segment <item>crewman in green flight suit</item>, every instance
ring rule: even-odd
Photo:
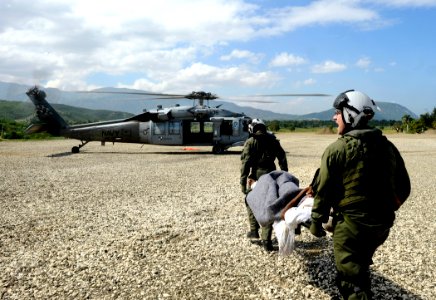
[[[359,91],[349,90],[339,95],[333,105],[336,110],[333,120],[338,124],[338,133],[340,137],[326,148],[322,156],[320,169],[312,213],[312,221],[310,230],[313,235],[320,237],[326,234],[321,224],[327,221],[332,207],[334,212],[334,222],[333,241],[335,261],[337,272],[336,282],[343,299],[371,299],[372,295],[369,268],[372,263],[372,257],[378,247],[386,241],[395,218],[395,212],[408,197],[411,189],[409,176],[402,158],[397,148],[379,130],[368,126],[368,121],[373,118],[377,107],[374,101],[365,94]]]
[[[257,181],[259,177],[272,171],[276,170],[275,159],[277,159],[281,170],[288,171],[288,166],[285,152],[277,138],[273,134],[268,132],[266,126],[262,120],[258,119],[253,119],[249,126],[249,131],[251,136],[245,143],[241,156],[242,161],[240,182],[242,191],[245,195],[251,190],[247,185],[247,178]],[[245,203],[247,210],[250,230],[247,234],[247,238],[259,238],[258,231],[260,227],[246,201]],[[261,228],[261,243],[266,251],[273,251],[271,238],[272,232],[272,224]]]

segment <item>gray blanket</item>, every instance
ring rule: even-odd
[[[300,192],[299,181],[296,177],[289,173],[284,171],[274,171],[260,177],[255,186],[247,195],[246,200],[260,226],[267,226],[280,218],[280,212],[286,205],[290,201]]]

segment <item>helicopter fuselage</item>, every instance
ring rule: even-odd
[[[221,153],[231,147],[242,146],[249,136],[248,128],[251,118],[244,115],[202,105],[190,107],[182,107],[178,106],[145,112],[128,119],[76,125],[68,125],[46,100],[46,93],[34,87],[26,93],[35,105],[37,115],[41,123],[32,125],[28,128],[28,132],[48,131],[53,134],[79,140],[83,143],[71,149],[73,153],[77,153],[82,146],[91,141],[99,141],[103,144],[107,142],[135,143],[165,145],[212,145],[212,152]]]
[[[86,141],[117,142],[170,145],[209,144],[221,144],[226,147],[229,146],[238,146],[238,142],[245,141],[248,137],[247,125],[246,124],[247,119],[243,117],[213,117],[207,120],[173,120],[157,122],[151,121],[124,121],[95,123],[71,126],[62,131],[61,135],[71,138]]]

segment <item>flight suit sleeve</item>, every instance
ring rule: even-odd
[[[241,171],[240,182],[241,186],[242,186],[246,187],[247,183],[247,179],[250,173],[251,167],[251,157],[250,153],[251,145],[250,139],[245,142],[245,144],[241,154]]]
[[[396,147],[391,143],[394,154],[395,160],[394,178],[393,185],[394,190],[397,202],[397,209],[406,201],[410,194],[411,190],[411,185],[410,178],[403,159],[400,153]]]
[[[327,148],[322,155],[321,162],[317,179],[316,195],[315,196],[311,215],[313,223],[326,223],[329,217],[331,208],[339,201],[343,188],[341,180],[342,177],[340,173],[341,160],[344,156],[337,148],[337,143],[334,143]]]
[[[277,139],[277,157],[279,166],[282,171],[288,171],[288,165],[286,155],[286,153],[282,147],[279,141]]]

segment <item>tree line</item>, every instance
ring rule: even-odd
[[[400,121],[390,120],[372,120],[370,123],[371,126],[379,128],[382,130],[389,128],[397,132],[410,133],[422,133],[429,129],[436,129],[436,106],[431,113],[421,114],[419,118],[415,119],[408,115],[404,115]],[[298,129],[304,129],[316,131],[320,131],[327,133],[335,133],[336,124],[331,120],[272,120],[270,121],[265,121],[268,129],[274,132],[292,132]],[[43,139],[53,137],[49,134],[45,133],[28,134],[25,132],[26,128],[30,125],[30,121],[19,121],[7,119],[0,119],[0,139]]]
[[[431,113],[421,114],[418,119],[414,119],[409,115],[403,115],[401,122],[397,123],[396,130],[399,131],[409,133],[420,133],[424,132],[428,129],[436,129],[436,106]]]
[[[371,120],[369,124],[371,126],[379,128],[383,130],[389,128],[397,132],[412,133],[422,133],[429,129],[436,129],[436,106],[431,113],[427,113],[421,114],[419,118],[414,119],[409,115],[404,115],[400,121],[396,120]],[[301,129],[316,130],[323,129],[324,132],[335,132],[336,125],[334,121],[330,120],[273,120],[265,122],[269,130],[276,132],[282,131],[284,132],[289,131],[291,132],[297,129]]]

